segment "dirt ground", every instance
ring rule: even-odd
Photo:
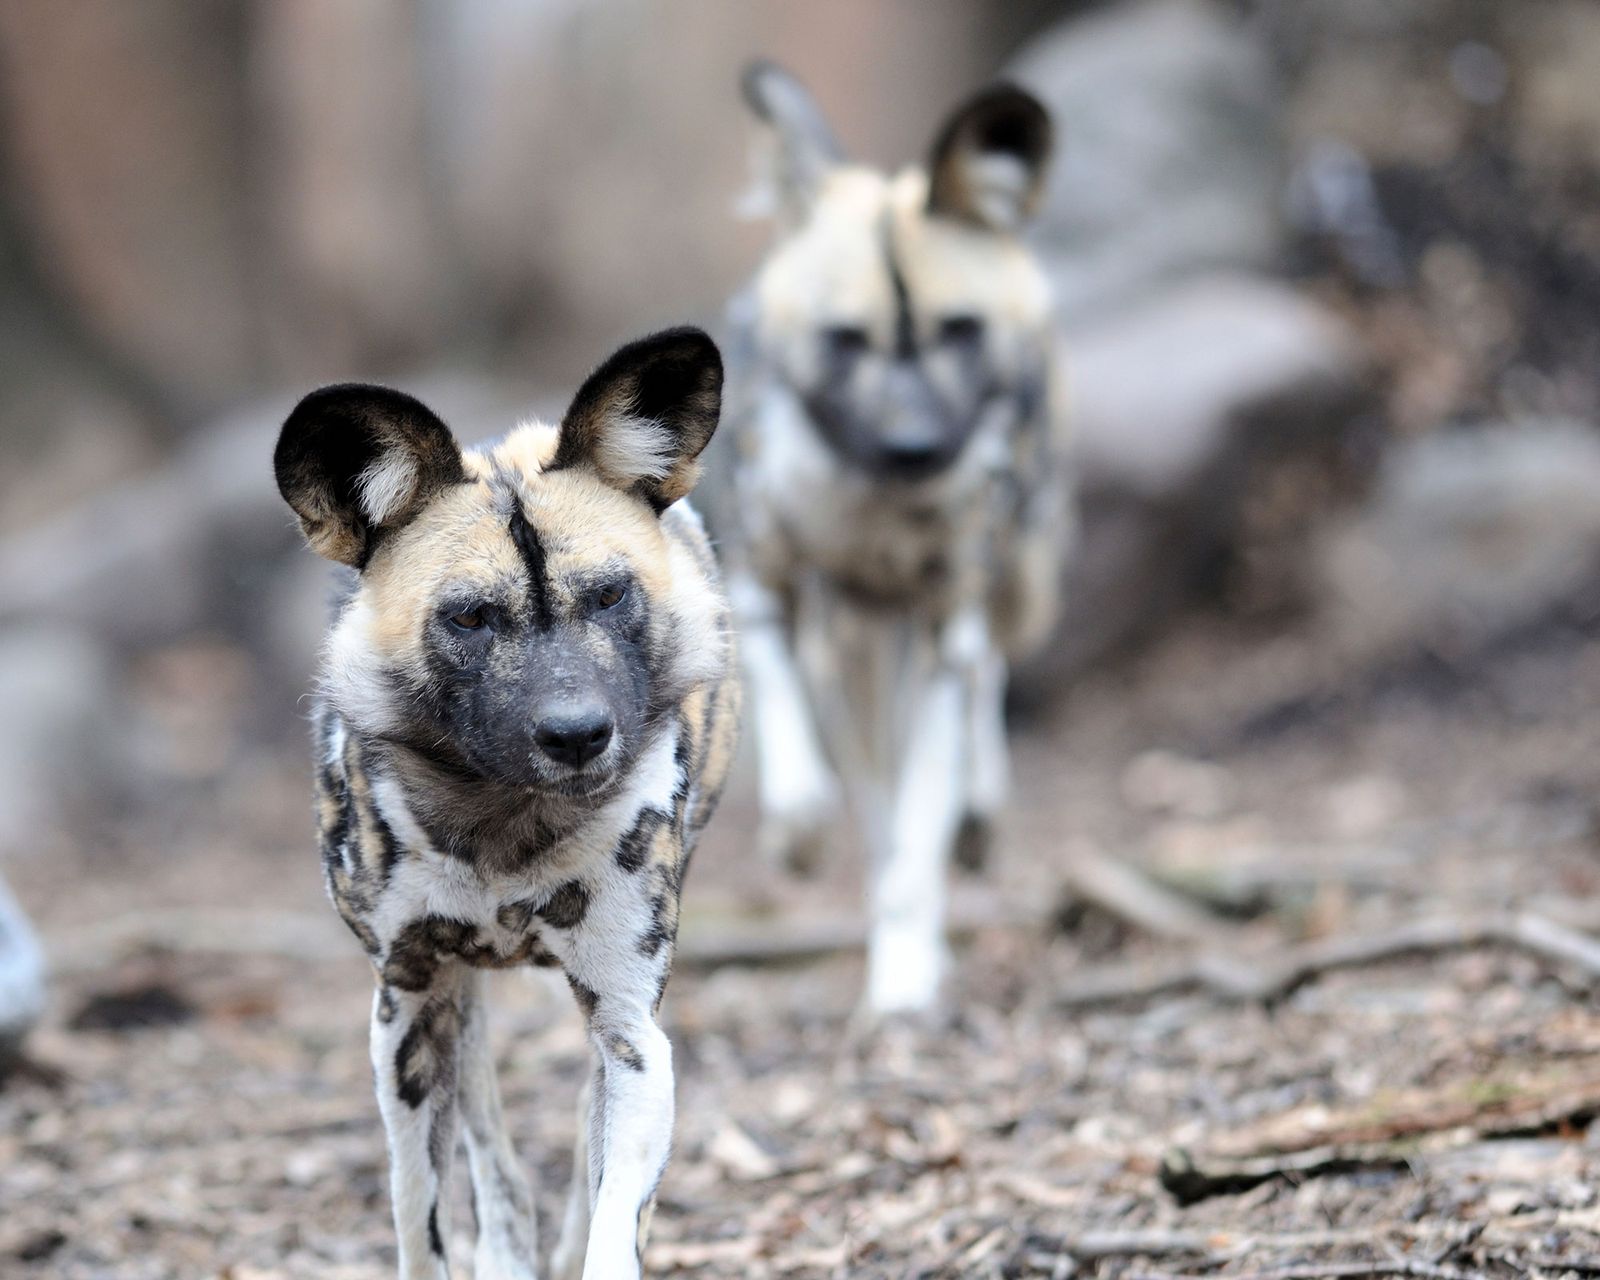
[[[819,881],[797,886],[752,863],[749,786],[731,797],[690,878],[682,962],[665,1009],[679,1070],[679,1134],[646,1259],[652,1274],[715,1277],[1273,1275],[1579,1276],[1600,1273],[1600,1142],[1587,1126],[1600,1109],[1600,1016],[1587,965],[1514,945],[1450,947],[1295,976],[1267,999],[1194,986],[1167,971],[1199,954],[1242,957],[1244,975],[1271,976],[1286,947],[1376,935],[1406,921],[1469,922],[1514,908],[1581,925],[1600,886],[1600,654],[1593,631],[1552,624],[1468,661],[1412,660],[1381,671],[1340,672],[1309,630],[1244,635],[1239,624],[1197,616],[1160,648],[1083,684],[1050,711],[1018,716],[1019,813],[988,876],[959,882],[956,905],[967,922],[947,1018],[864,1033],[851,1020],[862,971],[858,953],[718,963],[731,938],[753,951],[849,937],[859,920],[856,861],[838,856]],[[65,1081],[15,1080],[0,1094],[0,1273],[8,1277],[310,1277],[361,1280],[393,1274],[382,1148],[365,1049],[368,970],[321,898],[300,752],[285,748],[186,794],[176,815],[135,814],[84,848],[65,844],[11,869],[56,961],[55,1011],[31,1046]],[[520,1147],[537,1170],[545,1247],[559,1218],[586,1049],[567,993],[508,974],[496,993],[502,1078]],[[1176,916],[1152,919],[1065,886],[1103,856],[1144,870],[1139,892],[1181,887]],[[451,1243],[459,1271],[468,1269],[470,1214],[462,1193]],[[1167,975],[1148,996],[1128,988]]]

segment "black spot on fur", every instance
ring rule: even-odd
[[[676,936],[676,926],[669,913],[669,898],[665,892],[653,896],[651,900],[652,916],[651,926],[641,937],[638,944],[638,952],[647,957],[654,957],[659,954],[663,947],[672,945]]]
[[[397,1011],[397,1004],[393,992],[389,987],[385,986],[380,990],[377,1004],[376,1013],[377,1020],[383,1024],[392,1023]]]
[[[374,805],[371,814],[373,824],[378,836],[382,883],[387,883],[402,854],[401,847],[388,823]]]
[[[581,881],[572,880],[558,887],[549,900],[538,912],[539,916],[552,926],[563,929],[572,929],[582,922],[590,905],[590,891]]]
[[[568,975],[568,982],[582,1013],[587,1020],[592,1020],[598,1007],[600,998],[597,992]]]
[[[349,794],[342,775],[332,764],[323,764],[318,782],[320,793],[335,806],[333,819],[321,832],[321,846],[324,865],[331,866],[343,865],[343,852],[351,824],[351,807]]]
[[[526,900],[503,903],[497,913],[497,921],[500,927],[509,931],[521,933],[530,928],[537,912],[534,902]]]
[[[642,870],[648,860],[652,843],[657,831],[668,819],[668,815],[658,809],[646,808],[640,814],[635,824],[618,845],[615,856],[618,865],[627,872],[634,873]]]
[[[412,921],[400,930],[382,964],[381,977],[385,983],[404,991],[424,991],[430,987],[443,958],[465,954],[476,936],[476,929],[471,923],[438,916],[427,916]]]
[[[634,1044],[619,1033],[609,1033],[605,1038],[606,1053],[635,1072],[642,1072],[646,1066],[642,1055]]]
[[[445,1250],[438,1222],[438,1205],[435,1201],[430,1209],[428,1221],[429,1247],[434,1256],[441,1258],[445,1258]]]
[[[418,1109],[435,1089],[444,1090],[454,1087],[455,1046],[458,1022],[453,1004],[446,1000],[436,999],[427,1002],[417,1013],[398,1046],[395,1058],[396,1089],[399,1097],[410,1107]]]

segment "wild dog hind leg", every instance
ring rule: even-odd
[[[481,972],[464,973],[461,985],[461,1018],[458,1093],[473,1190],[476,1231],[474,1280],[535,1280],[537,1273],[537,1242],[535,1214],[530,1180],[517,1159],[504,1119],[488,1031],[484,988],[488,977]]]
[[[410,991],[384,984],[376,994],[372,1013],[370,1046],[378,1100],[388,1143],[392,1205],[398,1240],[400,1280],[447,1280],[447,1192],[456,1139],[458,1057],[460,1036],[459,965],[439,965],[426,989]]]
[[[581,1280],[590,1222],[589,1149],[590,1142],[592,1101],[595,1090],[595,1076],[600,1068],[597,1063],[595,1068],[586,1079],[580,1093],[577,1109],[577,1131],[574,1144],[571,1180],[560,1235],[552,1257],[552,1273],[555,1280]]]
[[[740,628],[740,648],[750,696],[758,757],[761,822],[759,845],[764,855],[792,870],[810,870],[839,808],[840,790],[826,757],[804,679],[792,648],[782,602],[769,590],[746,575],[729,585]]]
[[[947,647],[962,670],[964,687],[963,764],[964,803],[955,840],[955,861],[968,871],[981,871],[987,864],[994,840],[996,824],[1008,798],[1010,787],[1010,760],[1005,728],[1004,706],[1007,674],[1006,658],[994,643],[982,615],[968,615],[951,625]]]

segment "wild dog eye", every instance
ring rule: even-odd
[[[461,632],[475,632],[484,629],[488,624],[487,610],[482,605],[473,607],[450,614],[447,618],[449,625]]]
[[[870,345],[870,336],[864,327],[848,325],[826,327],[822,332],[824,346],[830,355],[838,359],[852,359],[865,353]]]
[[[612,608],[619,604],[626,595],[626,586],[617,582],[600,588],[594,595],[594,603],[597,609],[604,610]]]
[[[941,344],[956,346],[973,346],[980,342],[984,334],[984,322],[979,316],[967,314],[957,314],[942,318],[939,325],[938,338]]]

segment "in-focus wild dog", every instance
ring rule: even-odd
[[[561,968],[587,1021],[596,1067],[581,1104],[574,1182],[554,1263],[559,1276],[635,1277],[657,1183],[669,1155],[674,1111],[671,1048],[655,1018],[672,962],[684,868],[727,776],[739,712],[725,602],[702,524],[685,502],[719,415],[723,367],[715,345],[702,331],[678,328],[623,347],[589,377],[557,428],[522,424],[497,443],[464,453],[440,419],[412,397],[382,387],[337,385],[307,395],[286,421],[274,455],[278,485],[316,552],[358,571],[327,639],[317,714],[317,800],[325,875],[334,904],[374,964],[371,1055],[390,1152],[393,1205],[403,1278],[446,1277],[446,1192],[459,1118],[464,1126],[477,1223],[478,1280],[529,1280],[537,1273],[531,1188],[506,1135],[485,1024],[482,970],[528,964]]]
[[[768,135],[777,243],[732,309],[737,516],[737,571],[730,574],[760,758],[764,848],[798,865],[808,862],[838,809],[842,774],[872,857],[867,1010],[921,1010],[935,999],[945,959],[944,924],[948,857],[979,862],[1008,791],[1002,702],[1009,661],[1041,642],[1055,618],[1061,565],[1072,530],[1062,456],[1061,390],[1046,277],[1017,234],[1039,200],[1053,132],[1045,109],[1021,88],[995,85],[966,102],[938,130],[927,164],[888,175],[847,162],[808,91],[780,68],[762,62],[746,73],[745,96]]]

